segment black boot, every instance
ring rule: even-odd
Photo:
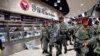
[[[71,42],[70,45],[73,45]]]
[[[44,55],[45,51],[44,49],[42,53],[43,53]]]
[[[65,50],[64,53],[65,55],[67,52],[67,50]]]
[[[5,48],[6,47],[2,47],[1,50],[4,50]]]
[[[52,46],[49,47],[49,52],[52,53]]]
[[[62,45],[64,46],[64,54],[68,53],[67,52],[67,48],[66,44]]]
[[[49,53],[46,49],[45,52],[46,53],[48,54]]]
[[[57,53],[56,56],[59,56]]]
[[[45,55],[48,56],[52,56],[52,54],[48,54],[50,55]]]
[[[70,41],[70,45],[73,45],[71,39]]]
[[[44,51],[41,53],[45,54],[43,53],[50,53],[46,50],[42,50]]]
[[[58,53],[61,54],[62,54],[62,52]]]
[[[55,55],[58,56],[59,56],[61,52],[60,52]]]

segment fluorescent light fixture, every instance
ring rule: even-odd
[[[62,7],[58,8],[61,10],[62,10]]]
[[[57,6],[57,3],[54,3],[54,6]]]
[[[86,14],[82,13],[82,16],[85,17],[85,15]]]
[[[84,6],[84,4],[79,4],[82,6]]]
[[[61,1],[62,0],[57,0],[57,3],[60,3]]]

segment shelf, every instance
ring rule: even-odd
[[[24,32],[33,32],[35,30],[24,30]]]
[[[8,40],[10,40],[10,43],[11,41],[16,41],[20,39],[27,39],[27,38],[33,38],[39,36],[39,35],[38,36],[36,32],[34,32],[34,27],[36,27],[36,26],[40,26],[40,23],[36,23],[36,22],[13,21],[13,20],[11,21],[11,20],[0,20],[0,27],[2,25],[5,26],[4,29],[8,29],[5,32],[0,32],[0,34],[6,33],[7,34],[7,37],[6,38],[8,38],[9,37],[9,39],[7,39],[7,41],[4,41],[4,42],[8,42]],[[15,27],[15,28],[18,28],[19,31],[14,31],[14,29],[10,27]],[[26,30],[24,30],[24,27],[27,27],[29,30],[26,29]],[[27,34],[26,35],[24,35],[25,32],[27,32]],[[19,29],[21,29],[21,31]],[[33,26],[35,26],[33,27]],[[19,28],[20,27],[20,28]],[[9,35],[8,35],[9,34]]]
[[[13,31],[15,32],[12,31],[8,33],[13,33],[24,32],[22,31]]]
[[[16,21],[4,20],[0,20],[0,25],[4,25],[13,26],[39,26],[40,24],[41,23],[31,22],[26,22],[20,21]]]

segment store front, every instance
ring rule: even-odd
[[[59,17],[63,15],[63,14],[52,7],[50,7],[50,6],[46,4],[41,2],[40,0],[35,0],[37,1],[33,0],[2,0],[0,3],[0,38],[3,42],[5,47],[5,49],[2,54],[2,56],[7,56],[13,54],[13,53],[21,51],[25,49],[23,46],[24,44],[25,43],[29,41],[31,41],[31,43],[38,41],[39,43],[39,39],[41,35],[41,31],[42,23],[44,20],[48,20],[48,21],[53,18],[54,20],[58,20]],[[33,44],[36,45],[38,44]]]

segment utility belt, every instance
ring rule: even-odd
[[[60,34],[59,37],[64,38],[66,38],[66,35],[64,34]]]
[[[82,45],[85,41],[89,39],[90,38],[82,39],[76,38],[75,41],[74,48],[78,48],[83,46]]]
[[[60,29],[59,34],[63,35],[67,33],[66,32],[61,30]]]
[[[78,41],[82,41],[90,39],[88,38],[82,39],[78,38],[76,38],[80,40]]]
[[[82,39],[76,38],[75,45],[74,43],[74,48],[77,48],[75,49],[82,47],[84,46],[82,45],[84,42],[85,41],[89,39],[89,38]]]
[[[100,32],[95,32],[94,35],[100,35]]]

